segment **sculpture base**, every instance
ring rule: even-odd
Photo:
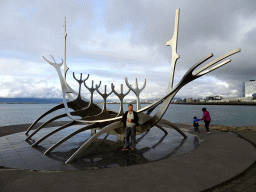
[[[66,129],[51,136],[34,148],[29,146],[34,142],[57,127],[49,128],[45,128],[41,130],[28,142],[24,141],[26,137],[23,132],[0,137],[0,166],[11,168],[39,170],[71,170],[92,169],[111,168],[109,167],[125,166],[146,163],[167,158],[186,153],[196,148],[200,145],[200,141],[197,136],[186,133],[189,138],[185,139],[176,131],[169,128],[164,128],[169,134],[165,134],[163,131],[156,127],[151,128],[150,131],[136,136],[137,143],[135,151],[128,150],[124,152],[120,150],[123,148],[123,142],[119,140],[120,136],[114,135],[109,135],[105,134],[101,136],[94,142],[88,148],[74,163],[69,164],[65,164],[65,161],[92,135],[90,130],[82,132],[64,143],[52,151],[50,155],[45,155],[43,154],[47,149],[65,136],[77,130],[80,126],[77,125]]]

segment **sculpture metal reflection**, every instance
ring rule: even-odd
[[[139,115],[139,121],[140,125],[137,129],[137,135],[149,130],[152,126],[157,126],[161,129],[166,132],[158,123],[162,118],[169,106],[173,98],[183,86],[196,79],[232,61],[229,59],[219,64],[216,63],[242,50],[236,49],[218,58],[196,71],[194,70],[213,56],[213,54],[209,54],[190,68],[178,84],[173,89],[173,82],[175,71],[176,62],[179,57],[177,53],[177,44],[179,24],[179,8],[176,12],[174,32],[172,39],[165,44],[172,47],[172,57],[170,78],[166,95],[152,104],[145,107],[141,108],[139,96],[140,92],[146,87],[146,80],[144,81],[144,85],[140,90],[138,87],[137,77],[136,80],[136,88],[132,88],[126,77],[125,80],[126,84],[129,89],[127,93],[123,94],[123,85],[121,85],[121,94],[116,93],[113,83],[111,86],[111,93],[107,94],[105,85],[105,93],[102,93],[98,90],[101,83],[93,89],[93,80],[92,83],[92,88],[88,87],[85,82],[89,76],[83,81],[81,73],[80,80],[76,79],[74,73],[73,75],[79,84],[79,93],[75,92],[68,84],[66,80],[66,74],[69,69],[66,64],[66,39],[67,35],[66,30],[66,18],[65,21],[65,37],[64,60],[64,75],[62,74],[60,69],[63,64],[63,61],[58,65],[53,58],[54,63],[49,61],[43,57],[45,60],[55,68],[58,74],[61,85],[63,96],[63,103],[50,110],[37,119],[29,128],[26,133],[28,135],[27,139],[31,138],[34,134],[40,130],[43,126],[41,126],[28,136],[29,132],[39,120],[54,111],[65,108],[65,114],[56,117],[50,120],[51,121],[67,116],[71,119],[71,122],[46,135],[34,143],[32,146],[36,146],[45,139],[58,131],[75,124],[82,124],[86,125],[62,139],[47,150],[45,154],[49,153],[62,143],[81,132],[90,129],[99,129],[99,131],[91,136],[66,162],[67,163],[73,162],[91,143],[101,135],[105,133],[118,135],[119,139],[124,133],[124,129],[122,123],[120,122],[123,111],[123,99],[131,90],[135,93],[137,100],[137,111]],[[116,94],[120,101],[120,108],[119,113],[106,109],[106,99],[112,93]],[[98,105],[93,103],[93,93],[95,90],[104,98],[104,106],[102,110]],[[81,96],[81,87],[82,81],[91,94],[91,98],[90,102],[85,98]],[[187,137],[181,130],[172,123],[164,119],[164,123],[172,127],[180,133],[185,138]],[[149,115],[158,105],[161,105],[154,116]],[[71,94],[77,95],[76,99],[73,98]],[[68,103],[65,97],[68,97],[70,101]],[[69,112],[71,108],[73,111]],[[148,112],[145,114],[142,112]]]

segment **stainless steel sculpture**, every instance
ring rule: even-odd
[[[138,82],[136,77],[136,88],[132,88],[132,87],[128,82],[127,76],[125,79],[126,84],[129,88],[131,90],[135,93],[137,100],[137,110],[140,110],[141,108],[140,100],[139,96],[141,92],[146,86],[146,79],[144,80],[144,84],[142,88],[140,90],[138,87]]]
[[[120,116],[124,114],[123,107],[123,101],[124,97],[130,93],[130,88],[124,95],[123,92],[123,84],[121,84],[121,92],[119,95],[115,90],[113,83],[112,85],[112,89],[116,96],[119,98],[120,102],[120,108],[119,112],[117,116]]]
[[[27,141],[29,139],[48,123],[60,118],[67,116],[71,119],[71,122],[57,129],[46,135],[34,143],[32,146],[36,146],[41,142],[53,134],[70,126],[77,124],[84,124],[85,126],[77,130],[59,141],[48,149],[44,154],[48,154],[62,143],[79,133],[86,130],[98,128],[99,132],[94,132],[90,138],[86,140],[82,146],[65,162],[68,163],[72,162],[79,157],[90,144],[101,135],[105,133],[110,134],[114,134],[121,138],[124,134],[124,129],[120,120],[123,113],[123,99],[131,90],[135,93],[137,100],[137,111],[139,115],[139,121],[140,125],[137,129],[137,135],[149,130],[149,129],[156,125],[166,133],[164,129],[157,124],[162,118],[169,106],[173,98],[183,86],[196,79],[230,62],[230,59],[226,60],[219,64],[217,63],[234,54],[241,51],[240,49],[236,49],[214,60],[196,71],[194,70],[213,56],[213,54],[209,54],[190,68],[178,84],[173,88],[173,82],[175,71],[176,62],[179,57],[177,53],[177,45],[179,22],[179,8],[176,12],[174,32],[172,39],[165,44],[172,47],[172,57],[170,78],[166,95],[157,101],[146,107],[141,108],[139,96],[140,92],[146,87],[146,79],[143,86],[140,90],[136,78],[136,88],[132,88],[129,84],[127,78],[124,79],[129,90],[127,93],[123,94],[123,85],[121,85],[121,94],[116,93],[113,83],[111,86],[112,91],[107,94],[105,85],[105,92],[102,93],[98,90],[101,83],[93,89],[93,80],[91,89],[85,83],[89,76],[86,79],[82,80],[82,73],[80,76],[80,80],[77,80],[73,72],[73,76],[79,84],[79,89],[78,93],[71,88],[66,81],[66,74],[69,69],[66,64],[66,39],[67,35],[66,30],[66,18],[65,21],[65,29],[64,38],[65,42],[64,49],[64,62],[63,61],[58,65],[52,56],[54,63],[47,60],[43,57],[44,59],[56,69],[61,85],[63,96],[63,103],[53,108],[45,113],[34,122],[28,129],[26,133],[27,137]],[[54,111],[61,109],[61,108],[65,108],[65,114],[53,118],[37,128],[36,130],[29,135],[29,131],[37,124],[37,122],[47,115]],[[116,94],[120,100],[120,108],[119,113],[106,109],[106,99],[112,93]],[[98,105],[93,103],[93,93],[95,90],[104,98],[104,105],[102,110]],[[86,98],[81,96],[81,83],[90,91],[91,95],[90,103]],[[169,121],[163,120],[165,124],[169,125],[179,132],[185,139],[187,137],[182,131]],[[154,116],[150,116],[150,114],[158,105],[161,105],[159,109]],[[60,69],[63,64],[64,63],[64,75],[62,74]],[[77,95],[76,100],[72,97],[71,93]],[[68,97],[70,101],[68,103],[65,97]],[[70,112],[70,108],[75,111]],[[147,112],[146,115],[142,112]]]

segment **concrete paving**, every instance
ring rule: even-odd
[[[121,150],[123,147],[123,141],[118,140],[117,135],[113,135],[105,133],[96,139],[85,151],[82,156],[73,163],[65,164],[65,163],[69,158],[92,134],[91,130],[84,131],[67,140],[48,154],[46,156],[44,153],[47,149],[67,136],[84,127],[84,125],[74,125],[74,126],[67,128],[56,133],[47,138],[36,146],[31,148],[31,145],[50,132],[55,131],[58,127],[50,127],[42,129],[34,135],[28,141],[24,141],[27,137],[24,132],[15,133],[13,134],[0,137],[0,166],[7,168],[50,171],[69,170],[98,169],[143,164],[190,152],[201,145],[198,137],[192,134],[186,133],[187,137],[186,139],[178,132],[176,130],[169,128],[165,128],[165,132],[157,127],[152,127],[149,131],[139,135],[136,135],[136,140],[137,142],[135,151],[128,150],[124,152]]]
[[[196,149],[186,154],[181,155],[162,160],[144,164],[120,167],[94,170],[62,171],[53,172],[20,170],[0,169],[0,191],[112,191],[172,191],[176,192],[181,191],[189,191],[189,192],[206,190],[236,176],[245,170],[255,162],[256,158],[256,149],[252,144],[241,138],[233,134],[220,132],[220,131],[211,130],[211,134],[205,134],[205,130],[201,129],[201,133],[196,133],[202,141],[201,145]],[[182,129],[191,133],[194,131],[192,126],[178,125]]]
[[[240,192],[255,192],[256,190],[256,160],[250,167],[240,174],[223,183],[220,184],[212,187],[213,188],[211,188],[204,191],[211,192],[235,192],[233,191]],[[252,144],[256,149],[256,132],[254,131],[237,131],[233,133],[235,133]]]

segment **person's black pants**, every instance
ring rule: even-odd
[[[205,127],[207,132],[209,132],[209,125],[211,121],[205,121]]]
[[[129,145],[129,139],[131,135],[131,147],[134,148],[136,147],[136,126],[132,126],[134,127],[126,127],[125,134],[125,143],[124,148],[127,148]]]
[[[195,131],[196,131],[200,132],[199,128],[197,127],[199,126],[194,126]]]

